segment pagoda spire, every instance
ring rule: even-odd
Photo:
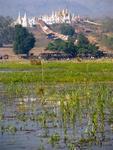
[[[20,12],[20,10],[18,14],[18,19],[17,20],[18,24],[21,24],[22,22]]]
[[[25,19],[27,20],[27,15],[25,11],[24,18]]]
[[[22,26],[23,24],[23,27],[28,27],[28,21],[26,13],[26,11],[23,18]]]

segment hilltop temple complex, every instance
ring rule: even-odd
[[[67,23],[69,24],[76,21],[80,21],[81,19],[82,18],[78,15],[79,16],[75,16],[75,15],[70,13],[68,10],[69,9],[65,9],[61,10],[53,12],[52,13],[51,15],[45,15],[40,17],[36,19],[36,17],[28,18],[26,14],[26,12],[23,17],[20,16],[20,12],[17,19],[14,23],[15,25],[19,24],[23,26],[24,27],[31,27],[35,26],[37,21],[40,20],[44,21],[46,24],[52,24]]]
[[[57,24],[62,23],[69,23],[70,24],[73,20],[74,22],[75,17],[73,13],[72,15],[67,9],[64,9],[62,10],[57,11],[51,13],[53,14],[49,16],[50,15],[45,15],[40,18],[46,23],[49,24],[54,24],[59,23]]]

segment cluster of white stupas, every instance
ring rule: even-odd
[[[46,24],[54,24],[65,23],[69,23],[69,24],[76,21],[80,21],[81,19],[81,17],[79,15],[75,16],[75,15],[70,13],[68,9],[65,9],[57,11],[54,12],[53,10],[52,15],[45,15],[39,18],[39,19],[43,20]]]
[[[52,12],[52,15],[48,16],[50,15],[45,15],[40,18],[46,23],[49,24],[62,23],[71,23],[71,22],[73,18],[74,17],[70,14],[72,13],[69,13],[67,9],[62,9],[64,10],[60,10],[58,11]]]
[[[36,25],[36,17],[28,18],[26,14],[26,12],[22,18],[19,12],[18,18],[15,20],[14,25],[18,25],[17,24],[24,26],[22,27],[32,27]]]
[[[79,15],[75,16],[75,15],[70,13],[68,10],[69,9],[64,9],[62,10],[57,11],[53,12],[52,11],[52,15],[45,15],[40,17],[36,19],[36,17],[28,18],[25,12],[24,17],[21,17],[20,14],[20,12],[17,19],[14,23],[15,25],[18,24],[22,25],[24,27],[34,27],[32,26],[36,25],[37,20],[41,20],[45,22],[47,24],[54,24],[65,23],[69,23],[69,24],[76,21],[80,21],[81,19],[81,17]]]

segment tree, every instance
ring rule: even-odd
[[[49,50],[53,50],[62,51],[68,54],[72,54],[70,55],[74,57],[76,56],[85,57],[91,57],[91,56],[95,57],[99,57],[103,56],[103,52],[99,51],[99,47],[94,44],[90,43],[87,37],[86,38],[83,34],[79,34],[81,35],[78,35],[77,40],[78,40],[78,44],[76,45],[75,45],[73,40],[71,39],[69,40],[68,38],[68,41],[64,41],[60,39],[54,40],[53,42],[49,43],[47,49]]]
[[[70,54],[74,57],[77,55],[78,48],[76,48],[78,47],[73,44],[75,43],[71,41],[67,41],[66,44],[66,48],[65,46],[64,52]]]
[[[14,47],[14,52],[17,54],[27,54],[28,56],[29,51],[34,47],[35,43],[35,39],[32,33],[29,33],[28,30],[20,25],[16,25],[15,28],[15,33],[14,42],[13,49]]]
[[[75,55],[76,57],[77,51],[76,47],[72,41],[64,41],[60,39],[57,39],[53,41],[54,42],[49,43],[47,49],[49,50],[53,50],[62,51],[68,54],[70,54],[74,57]]]
[[[70,25],[66,24],[62,24],[61,29],[61,34],[68,35],[68,36],[72,36],[76,33],[75,32],[74,28]]]
[[[14,35],[14,29],[11,25],[13,21],[12,18],[8,17],[6,17],[0,16],[0,47],[4,45],[2,44],[12,44],[13,43]]]
[[[64,50],[66,47],[66,42],[60,39],[58,39],[54,40],[54,41],[49,43],[47,47],[47,49],[52,50],[64,51]]]
[[[77,36],[78,44],[79,45],[83,45],[81,46],[85,45],[88,45],[89,43],[89,41],[87,37],[82,34],[80,34]]]
[[[78,35],[78,42],[77,47],[78,53],[77,51],[78,56],[91,57],[89,56],[97,57],[101,57],[103,54],[104,53],[99,51],[99,47],[97,46],[95,45],[97,44],[94,44],[90,43],[87,37],[86,38],[83,34],[79,34],[81,35]]]

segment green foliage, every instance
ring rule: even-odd
[[[98,62],[93,60],[89,62],[87,62],[87,63],[83,61],[79,63],[75,61],[71,62],[72,61],[66,62],[53,62],[45,63],[43,64],[44,70],[44,82],[45,84],[64,83],[64,82],[68,83],[72,82],[73,83],[80,82],[78,83],[84,82],[87,80],[92,83],[93,82],[112,82],[113,80],[113,65],[112,60],[106,61],[103,60],[97,63]],[[40,84],[42,80],[41,81],[42,73],[41,66],[33,66],[29,64],[19,64],[21,63],[16,64],[13,62],[7,62],[7,65],[3,63],[1,65],[0,63],[0,68],[4,69],[13,70],[15,71],[9,72],[0,72],[0,82],[5,84],[9,83],[13,83],[13,88],[15,92],[17,87],[15,89],[15,83],[35,83]],[[24,89],[24,87],[22,88],[19,87],[18,89],[22,94],[22,90],[20,89]],[[43,95],[43,89],[40,89],[40,93],[42,92]],[[24,71],[24,72],[22,71],[23,69]],[[33,67],[34,69],[31,68]],[[25,67],[25,71],[24,69]]]
[[[78,46],[77,44],[78,50],[78,56],[82,56],[89,57],[93,56],[94,57],[99,57],[103,56],[103,52],[99,51],[99,47],[97,46],[95,45],[97,44],[94,44],[90,43],[87,37],[86,38],[83,34],[79,34],[81,35],[78,35],[77,41],[78,39]]]
[[[97,44],[91,44],[89,41],[87,37],[86,37],[82,34],[81,34],[77,36],[78,43],[79,44],[75,45],[73,39],[69,39],[68,41],[64,41],[60,39],[58,39],[48,44],[48,45],[47,49],[52,50],[62,51],[68,54],[70,54],[74,57],[78,55],[78,56],[85,57],[92,57],[90,56],[96,57],[100,57],[104,54],[98,50],[99,48],[99,47],[95,45]]]
[[[48,44],[48,45],[47,49],[52,50],[62,51],[68,54],[70,54],[74,57],[77,53],[76,47],[72,41],[66,41],[66,42],[60,39],[56,39],[56,40]]]
[[[53,147],[57,144],[59,143],[60,139],[60,137],[58,133],[53,134],[50,138],[49,141],[49,142]]]
[[[76,150],[75,145],[71,143],[70,143],[67,145],[68,149],[69,150]]]
[[[77,55],[77,50],[78,52],[77,48],[78,50],[77,45],[76,47],[72,41],[68,41],[67,43],[66,41],[66,48],[64,50],[65,53],[70,54],[74,57]]]
[[[83,35],[84,34],[79,34],[77,37],[78,42],[78,46],[82,46],[90,44],[89,43],[89,42],[88,38]]]
[[[35,41],[35,39],[32,33],[29,33],[27,29],[22,27],[21,25],[17,25],[16,27],[15,25],[15,35],[13,49],[14,47],[14,52],[17,54],[28,54],[30,50],[34,47]]]
[[[0,47],[2,47],[4,43],[5,44],[11,44],[13,42],[14,36],[14,29],[15,28],[11,27],[11,23],[14,21],[9,17],[4,17],[0,16]]]
[[[59,39],[54,40],[53,42],[49,43],[47,49],[51,50],[55,50],[62,51],[65,49],[66,45],[66,44],[63,40]]]
[[[74,29],[71,25],[67,24],[62,24],[61,29],[61,34],[72,36],[75,34],[75,30]]]
[[[8,125],[6,126],[0,126],[0,132],[2,132],[2,134],[6,132],[7,133],[9,133],[16,134],[17,130],[18,129],[14,126],[12,125]]]

